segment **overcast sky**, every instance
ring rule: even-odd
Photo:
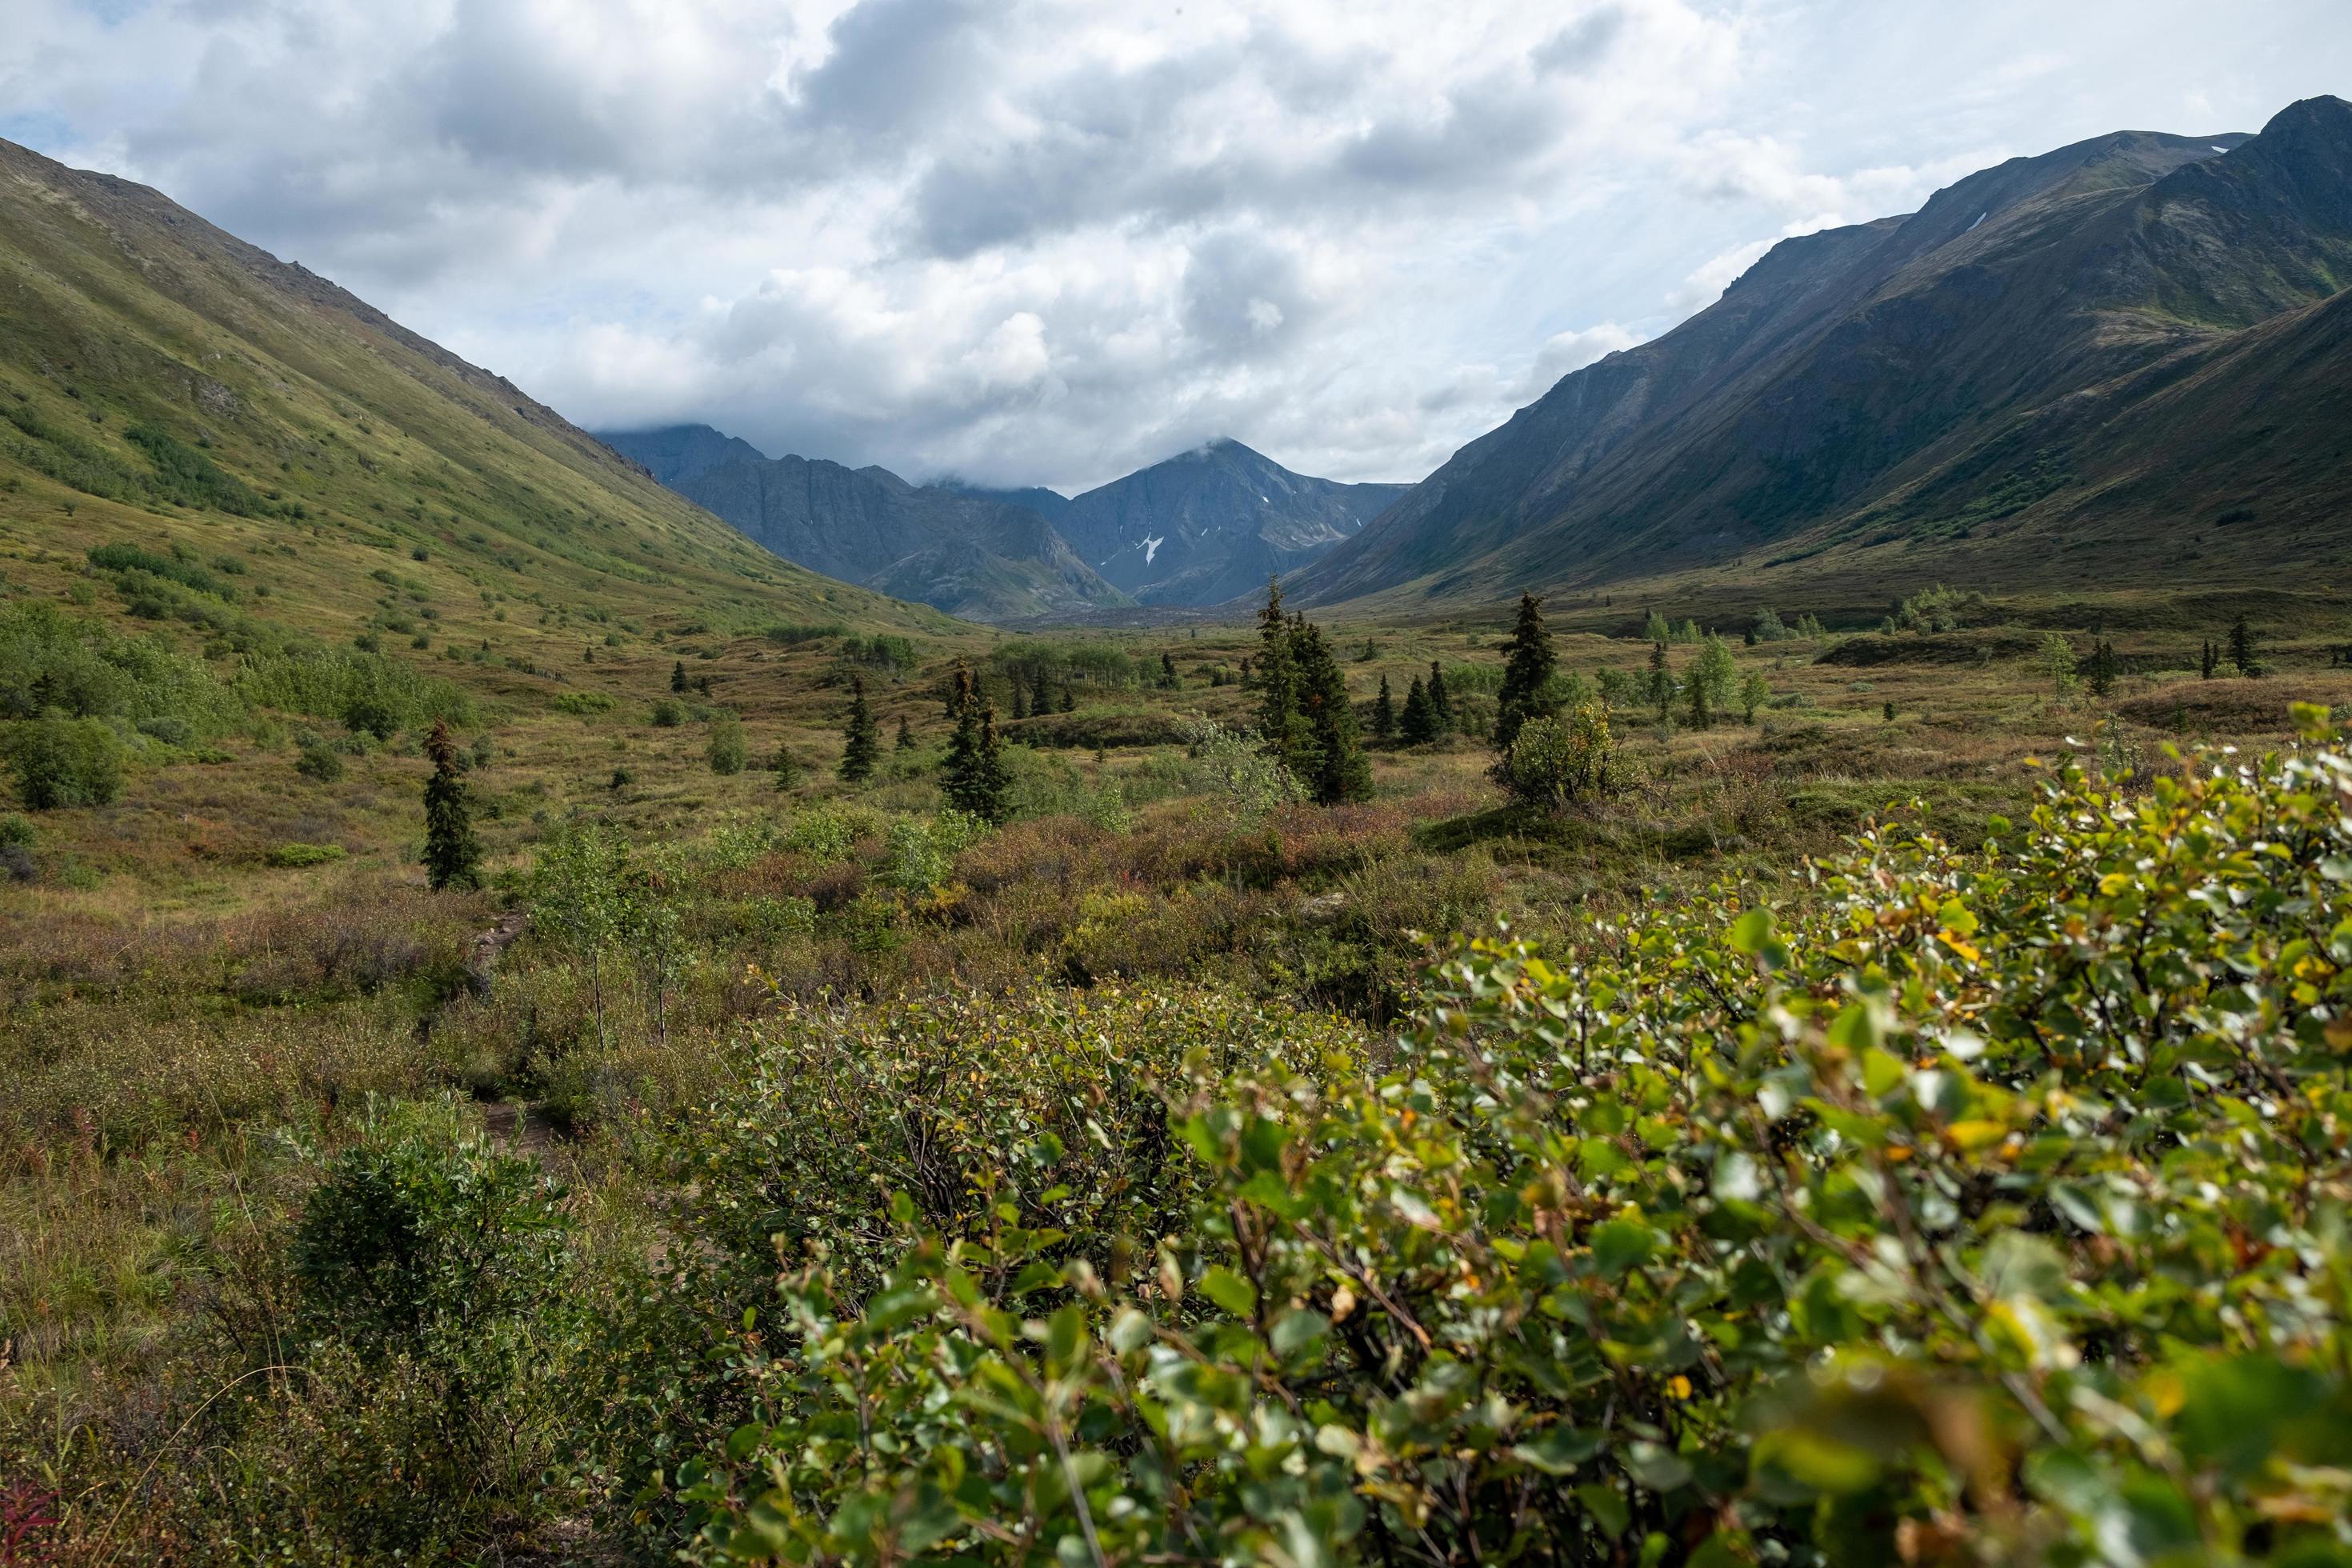
[[[2111,130],[2252,131],[2294,98],[2352,91],[2352,0],[1278,0],[1143,5],[1100,0],[0,0],[0,133],[64,161],[141,179],[230,230],[324,274],[593,428],[705,420],[764,447],[933,476],[1079,489],[1226,434],[1299,470],[1345,479],[1416,479],[1580,363],[1671,328],[1778,237],[1904,210],[1972,169]]]

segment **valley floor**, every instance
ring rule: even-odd
[[[2179,772],[2170,744],[2285,742],[2290,700],[2352,704],[2352,678],[2316,639],[2265,647],[2265,679],[2200,678],[2200,627],[2116,635],[2123,669],[2107,695],[2055,692],[2035,634],[2015,628],[1796,639],[1731,649],[1769,695],[1701,729],[1619,704],[1622,792],[1553,814],[1510,805],[1490,779],[1485,743],[1506,626],[1327,627],[1360,703],[1442,667],[1463,721],[1436,744],[1374,747],[1372,798],[1328,809],[1237,791],[1196,721],[1248,725],[1250,630],[942,639],[876,662],[839,637],[682,637],[579,671],[610,702],[484,707],[467,778],[490,877],[483,890],[431,892],[416,862],[425,764],[413,732],[345,745],[338,779],[299,772],[280,731],[138,766],[119,803],[9,816],[0,942],[0,1501],[12,1561],[373,1561],[394,1551],[508,1562],[658,1555],[676,1544],[681,1459],[728,1435],[757,1395],[763,1339],[726,1322],[773,1289],[768,1228],[860,1268],[889,1253],[850,1215],[827,1240],[824,1194],[733,1179],[793,1118],[835,1118],[834,1176],[847,1186],[978,1181],[960,1157],[1018,1167],[1031,1139],[1137,1136],[1118,1097],[1177,1077],[1188,1049],[1237,1063],[1386,1061],[1446,943],[1497,927],[1560,952],[1607,953],[1622,923],[1679,899],[1809,903],[1812,861],[1890,822],[1929,827],[1964,851],[2031,810],[2053,765],[2071,756],[2139,784]],[[341,1231],[336,1321],[320,1319],[320,1199],[362,1178],[523,1241],[433,1258],[446,1322],[391,1282],[419,1237]],[[978,833],[944,816],[942,683],[952,658],[972,661],[1013,742],[1011,820]],[[874,700],[884,754],[872,782],[835,781],[841,712],[854,677]],[[1558,639],[1563,671],[1641,680],[1650,643],[1576,632]],[[1070,709],[1012,721],[1006,675],[1042,670]],[[518,1305],[558,1281],[581,1315],[542,1343]],[[740,715],[749,766],[713,771],[713,716]],[[1051,1058],[1007,1102],[970,1085]],[[404,1164],[419,1146],[467,1151],[450,1171]],[[529,1241],[560,1220],[561,1258]]]

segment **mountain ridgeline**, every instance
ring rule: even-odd
[[[462,681],[524,687],[580,662],[583,623],[631,647],[660,627],[847,620],[902,631],[947,626],[944,616],[837,583],[761,552],[500,377],[467,363],[325,279],[222,231],[144,185],[69,167],[0,141],[0,536],[21,561],[11,585],[34,585],[95,550],[125,552],[215,590],[188,594],[143,569],[128,574],[151,609],[169,599],[201,624],[259,621],[330,639],[405,637],[440,646],[432,666]]]
[[[2273,584],[2352,564],[2352,105],[2324,97],[2289,106],[2257,136],[2116,133],[1980,172],[1937,194],[1917,212],[1780,242],[1708,308],[1664,336],[1571,374],[1505,425],[1465,447],[1378,521],[1302,570],[1290,585],[1301,604],[1376,600],[1390,607],[1494,600],[1527,585],[1573,594],[1644,583],[1696,598],[1880,607],[1894,592],[1940,577],[1985,588],[2074,594],[2097,587]]]
[[[607,434],[602,438],[663,484],[713,512],[777,554],[816,572],[985,622],[1044,619],[1150,605],[1203,605],[1262,588],[1270,575],[1288,573],[1353,534],[1405,490],[1404,485],[1346,484],[1296,474],[1237,442],[1218,440],[1071,499],[1041,488],[997,491],[951,481],[919,487],[879,467],[860,468],[794,456],[775,458],[704,425]]]

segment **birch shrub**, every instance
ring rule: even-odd
[[[2352,842],[2352,761],[2306,710],[2307,745],[2284,759],[2206,755],[2129,795],[2068,769],[2032,814],[1966,855],[1924,833],[1872,832],[1784,908],[1728,888],[1549,952],[1506,941],[1470,943],[1436,969],[1385,1073],[1314,1074],[1279,1054],[1196,1065],[1174,1094],[1182,1216],[1092,1205],[1079,1247],[1042,1128],[1002,1138],[1002,1173],[948,1214],[905,1157],[866,1167],[898,1191],[887,1210],[817,1214],[809,1194],[848,1190],[838,1178],[774,1188],[784,1207],[846,1243],[807,1245],[800,1221],[780,1222],[781,1280],[737,1348],[746,1420],[671,1478],[709,1560],[1139,1563],[2158,1563],[2352,1561],[2352,1337],[2347,1334]],[[956,1118],[943,1073],[866,1113]]]

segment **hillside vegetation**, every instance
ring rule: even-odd
[[[2346,1323],[2352,759],[2348,617],[2321,593],[2286,617],[2149,596],[2125,613],[1934,586],[1853,613],[1694,595],[1446,619],[1263,612],[1259,623],[1008,636],[820,580],[757,552],[512,390],[142,193],[8,155],[0,213],[10,235],[0,351],[0,1561],[52,1563],[2111,1563],[2347,1562],[2352,1420]]]

